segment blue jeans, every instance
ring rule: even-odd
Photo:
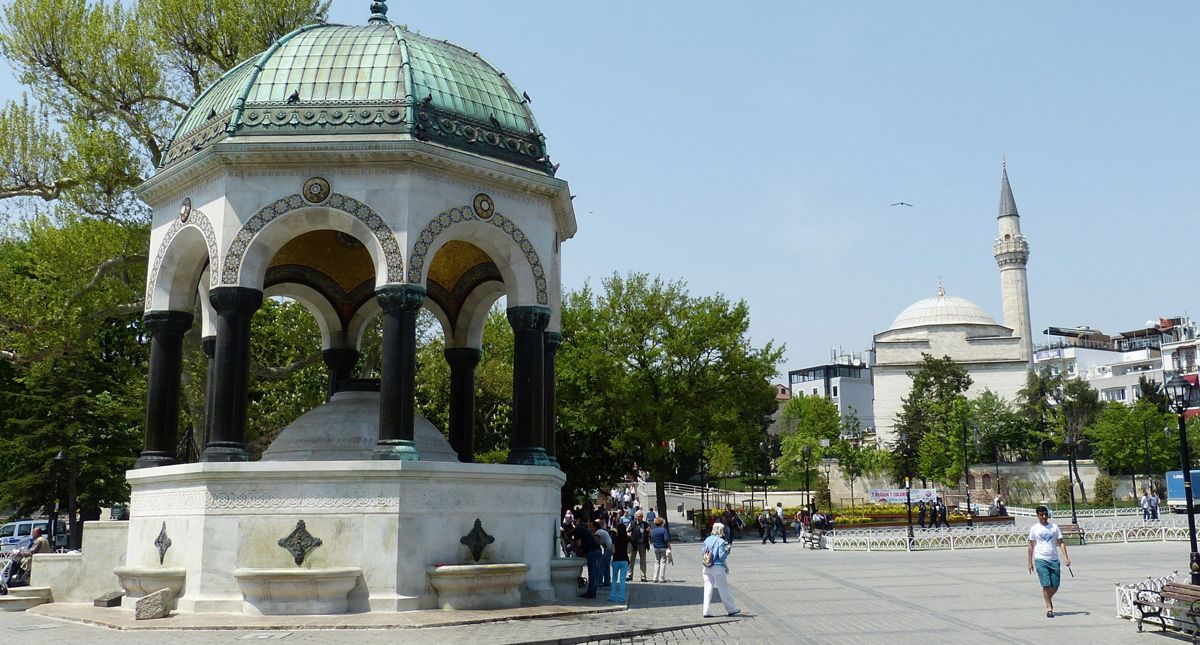
[[[625,603],[626,579],[629,565],[629,561],[625,560],[614,560],[611,564],[611,568],[612,586],[608,600],[611,602]]]
[[[601,566],[602,576],[600,582],[602,586],[610,585],[612,581],[610,578],[611,571],[610,567],[612,560],[612,554],[609,550],[603,554],[600,566]]]
[[[588,585],[586,595],[595,597],[597,589],[601,576],[601,564],[603,557],[601,549],[595,549],[586,553],[586,558],[588,573]]]

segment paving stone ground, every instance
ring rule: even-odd
[[[1187,567],[1187,545],[1181,542],[1095,545],[1071,548],[1075,578],[1067,577],[1056,601],[1059,617],[1045,619],[1037,583],[1025,568],[1025,550],[1018,548],[906,553],[814,552],[795,544],[761,545],[756,541],[737,543],[730,561],[733,592],[746,617],[705,619],[700,616],[701,578],[697,543],[676,545],[676,563],[666,584],[632,582],[629,593],[630,611],[434,628],[381,630],[163,631],[126,632],[53,620],[29,614],[0,614],[0,632],[18,640],[106,644],[229,643],[278,640],[287,643],[335,643],[351,638],[357,643],[621,643],[883,643],[888,645],[940,643],[1035,643],[1039,645],[1124,643],[1173,645],[1179,638],[1149,632],[1139,635],[1131,622],[1115,618],[1115,582],[1129,582]]]

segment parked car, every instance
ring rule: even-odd
[[[48,536],[48,519],[24,519],[6,523],[0,527],[0,550],[6,552],[15,549],[27,549],[32,542],[32,531],[34,527],[40,527]],[[57,522],[53,548],[65,548],[68,543],[68,538],[65,521],[60,518]]]

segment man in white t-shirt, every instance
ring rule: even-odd
[[[1061,547],[1064,564],[1070,568],[1071,562],[1060,529],[1056,524],[1049,521],[1049,512],[1043,504],[1036,509],[1038,520],[1030,529],[1028,540],[1028,567],[1030,574],[1036,570],[1041,585],[1048,619],[1053,618],[1054,614],[1052,599],[1060,584],[1061,578],[1061,569],[1057,550]]]

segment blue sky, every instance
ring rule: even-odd
[[[948,294],[968,298],[1000,320],[999,276],[992,256],[1002,161],[1005,156],[1024,231],[1032,246],[1029,277],[1033,327],[1090,325],[1111,333],[1138,328],[1149,318],[1200,312],[1196,275],[1200,220],[1196,207],[1200,49],[1195,37],[1200,5],[1181,2],[993,2],[721,3],[711,2],[391,2],[390,19],[480,52],[528,93],[560,175],[571,183],[580,232],[563,246],[563,280],[568,290],[617,272],[637,271],[684,279],[694,294],[721,293],[749,304],[755,343],[773,339],[788,346],[781,372],[824,362],[831,346],[860,351],[908,304],[934,294],[941,275]],[[334,0],[332,22],[365,23],[370,2]]]

